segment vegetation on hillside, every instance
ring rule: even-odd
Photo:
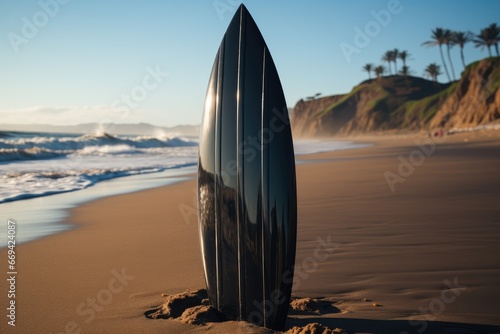
[[[464,47],[472,41],[476,47],[487,50],[489,57],[493,57],[491,50],[493,46],[497,57],[499,56],[500,28],[496,23],[492,23],[487,27],[481,30],[477,35],[469,31],[453,31],[449,29],[438,27],[431,31],[431,40],[423,42],[422,45],[427,47],[438,46],[442,65],[445,73],[449,82],[456,81],[455,70],[451,57],[451,47],[458,46],[463,67],[465,70],[466,64],[464,54]],[[410,55],[407,50],[400,51],[396,48],[384,53],[381,59],[383,63],[377,66],[372,63],[368,63],[363,66],[363,70],[367,72],[370,80],[372,72],[379,78],[388,71],[389,75],[401,75],[405,77],[411,73],[410,67],[406,63]],[[435,63],[430,63],[424,71],[424,76],[429,76],[435,81],[437,81],[437,77],[442,74],[440,66]],[[398,72],[397,64],[399,58],[402,62],[402,66]],[[446,47],[447,60],[444,59],[443,46]],[[428,71],[431,66],[432,74]],[[387,62],[387,68],[383,65]],[[394,72],[392,66],[394,64]]]
[[[354,87],[351,92],[341,95],[329,96],[310,101],[299,101],[295,107],[292,117],[294,133],[299,136],[321,136],[337,134],[348,134],[392,130],[410,130],[474,126],[487,123],[500,117],[498,109],[500,78],[500,57],[492,57],[468,65],[463,72],[460,80],[446,84],[438,83],[436,79],[441,72],[441,66],[435,63],[429,64],[426,69],[426,74],[431,80],[409,75],[386,76],[367,80]],[[373,72],[379,75],[379,66],[370,65],[366,68],[373,68]],[[407,65],[401,65],[400,72]]]

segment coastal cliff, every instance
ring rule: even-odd
[[[440,127],[446,129],[472,127],[489,123],[500,118],[500,57],[494,57],[470,64],[463,72],[460,80],[446,84],[442,84],[417,77],[390,76],[364,81],[347,94],[328,96],[308,101],[300,100],[293,109],[291,116],[294,135],[302,137],[345,135],[393,130],[428,130]]]
[[[471,127],[486,124],[494,121],[500,118],[500,90],[498,89],[500,84],[500,57],[483,60],[469,65],[459,81],[457,82],[456,87],[439,109],[435,116],[430,123],[430,127],[437,127],[442,125],[445,129]]]

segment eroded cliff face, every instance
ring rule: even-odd
[[[469,65],[459,81],[455,90],[441,106],[435,116],[430,123],[430,127],[443,127],[447,129],[456,128],[472,127],[489,123],[500,118],[500,58],[490,58],[474,64]]]
[[[490,58],[469,65],[458,82],[447,84],[441,84],[415,77],[390,76],[366,81],[357,86],[349,94],[329,96],[309,101],[299,101],[294,108],[292,114],[292,125],[295,136],[302,137],[325,136],[375,132],[376,131],[409,129],[411,130],[428,129],[439,127],[449,128],[460,127],[471,127],[487,123],[500,118],[500,90],[498,89],[500,76],[500,58]]]
[[[318,114],[341,99],[345,95],[334,95],[320,98],[308,101],[300,100],[293,109],[292,114],[292,126],[294,131],[294,135],[307,137],[311,136],[328,135],[329,131],[323,132],[325,128],[322,118]]]

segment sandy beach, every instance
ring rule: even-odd
[[[291,313],[285,329],[316,323],[354,333],[500,333],[500,243],[500,176],[500,138],[497,133],[455,135],[437,140],[416,135],[358,139],[375,145],[370,147],[302,156],[297,167],[298,205],[298,240],[294,297],[321,298],[333,305],[329,312]],[[16,317],[15,328],[7,324],[7,286],[2,282],[1,308],[4,313],[0,326],[0,333],[185,333],[194,332],[217,333],[265,333],[265,330],[236,322],[212,323],[202,326],[186,324],[176,320],[148,319],[143,314],[162,304],[167,295],[204,288],[204,282],[196,215],[196,179],[165,187],[107,198],[82,205],[72,211],[67,223],[75,225],[73,229],[17,247]],[[7,249],[0,249],[0,256],[5,278]]]

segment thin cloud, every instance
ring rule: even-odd
[[[99,106],[55,107],[39,106],[27,108],[11,109],[6,109],[0,110],[0,123],[7,124],[39,124],[62,125],[74,125],[84,123],[109,123],[113,122],[118,123],[131,123],[139,121],[138,111],[123,112],[113,109],[109,106],[104,106]]]

